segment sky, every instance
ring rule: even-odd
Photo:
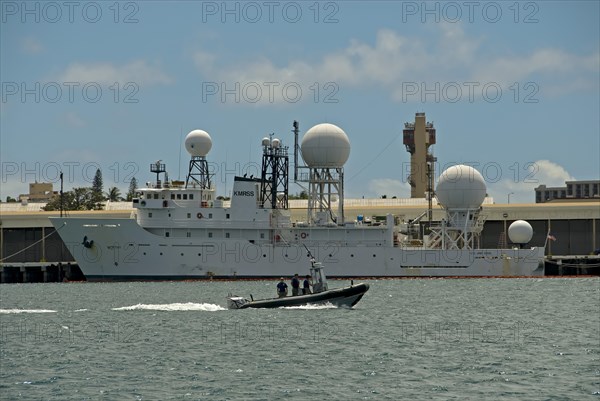
[[[415,112],[424,112],[437,129],[436,175],[454,163],[470,164],[486,178],[488,194],[498,203],[532,203],[537,185],[564,186],[565,181],[600,179],[600,1],[451,2],[357,1],[207,1],[1,1],[0,76],[2,87],[0,118],[0,146],[1,170],[0,196],[4,200],[28,192],[28,182],[52,182],[59,188],[59,170],[64,172],[66,190],[79,186],[90,186],[97,167],[102,170],[105,191],[116,185],[125,194],[132,176],[141,184],[154,179],[148,166],[159,159],[166,163],[170,179],[185,178],[189,156],[181,145],[187,132],[201,128],[210,134],[214,144],[208,156],[218,193],[228,196],[235,175],[258,174],[261,157],[261,138],[272,134],[293,148],[292,121],[299,120],[301,136],[313,125],[326,122],[337,125],[347,133],[353,148],[344,169],[346,198],[409,197],[409,156],[402,142],[403,123],[414,121]],[[290,193],[299,193],[303,188],[291,183]]]

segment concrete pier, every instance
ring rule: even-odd
[[[6,263],[0,264],[0,283],[31,283],[52,282],[75,281],[84,281],[85,277],[77,265],[70,262],[60,262],[56,263],[42,262],[25,262],[21,263]]]
[[[557,276],[596,275],[600,275],[600,255],[553,255],[551,256],[546,256],[545,269],[545,276]]]

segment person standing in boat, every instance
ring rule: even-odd
[[[282,277],[281,276],[280,281],[277,285],[277,293],[280,298],[282,297],[286,297],[287,296],[288,288],[287,284],[284,282],[284,278]]]
[[[300,281],[297,272],[291,280],[292,292],[292,296],[298,296],[300,292]]]
[[[306,275],[304,281],[303,280],[303,285],[302,294],[304,295],[311,294],[310,287],[310,275]]]

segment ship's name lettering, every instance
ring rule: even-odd
[[[254,191],[234,191],[234,196],[254,196]]]

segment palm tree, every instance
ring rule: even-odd
[[[106,194],[107,199],[112,202],[117,202],[121,200],[122,200],[121,194],[119,189],[116,187],[111,187],[107,193]]]

